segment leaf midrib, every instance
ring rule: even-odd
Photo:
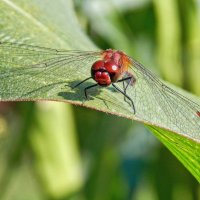
[[[3,2],[9,6],[22,15],[28,19],[44,31],[48,32],[48,34],[50,34],[54,37],[61,43],[65,43],[65,41],[60,37],[56,34],[50,29],[42,23],[35,18],[34,16],[29,13],[28,13],[24,10],[18,6],[14,3],[9,0],[3,0]]]

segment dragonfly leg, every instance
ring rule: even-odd
[[[119,80],[116,82],[123,82],[123,87],[125,94],[126,92],[126,90],[133,80],[134,80],[132,76],[129,77],[127,77]],[[125,81],[127,81],[128,82],[126,86],[125,85]]]
[[[93,77],[89,77],[85,79],[74,86],[71,88],[73,89],[77,87],[86,81],[92,78]]]
[[[125,91],[122,90],[113,83],[112,84],[112,85],[116,90],[122,94],[128,99],[129,99],[130,103],[131,102],[134,113],[135,115],[136,112],[135,107],[133,101],[125,92]]]
[[[123,88],[125,95],[126,93],[126,91],[129,85],[134,84],[135,80],[136,79],[132,76],[130,76],[125,78],[124,78],[117,81],[118,82],[122,82],[123,84]],[[128,102],[126,101],[126,97],[124,94],[124,101]],[[125,84],[126,80],[128,82],[126,86]]]
[[[89,86],[84,89],[84,91],[86,99],[88,99],[87,91],[91,88],[98,86],[98,84],[94,84],[94,85]]]

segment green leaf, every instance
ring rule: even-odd
[[[182,91],[181,95],[162,84],[161,82],[148,72],[144,71],[143,67],[135,63],[131,72],[136,76],[136,83],[132,89],[130,86],[127,92],[133,100],[136,108],[136,116],[131,106],[127,103],[119,92],[115,92],[112,87],[104,88],[100,88],[90,91],[90,100],[86,101],[84,95],[83,91],[85,87],[94,83],[93,81],[89,81],[74,90],[70,87],[90,76],[90,70],[92,63],[98,58],[90,52],[83,53],[81,57],[78,52],[73,52],[69,59],[60,62],[60,67],[51,67],[45,68],[46,65],[42,64],[34,68],[35,64],[44,63],[44,60],[53,59],[55,63],[60,57],[65,56],[65,51],[58,51],[50,49],[30,46],[16,45],[11,45],[3,42],[0,46],[0,88],[1,86],[0,97],[1,101],[46,100],[62,101],[85,106],[90,108],[136,120],[153,127],[153,132],[180,160],[200,182],[199,156],[200,126],[200,118],[197,112],[200,111],[199,101],[192,97],[192,102],[185,97],[189,95]],[[59,1],[53,2],[34,0],[28,3],[24,1],[13,2],[6,0],[0,2],[1,17],[0,26],[1,30],[0,35],[0,40],[21,43],[31,44],[59,49],[94,50],[95,46],[90,41],[81,30],[72,9],[71,1]],[[186,153],[182,153],[184,148]]]
[[[76,140],[75,126],[71,107],[66,105],[62,103],[50,102],[44,102],[36,105],[36,110],[37,108],[35,115],[36,119],[34,125],[29,132],[29,138],[31,142],[34,153],[37,160],[35,164],[38,173],[42,181],[44,188],[48,194],[56,199],[63,197],[69,196],[74,193],[80,190],[83,186],[84,178],[82,172],[81,162]]]
[[[156,128],[152,126],[148,126],[150,129],[158,139],[166,145],[166,146],[183,164],[194,176],[199,182],[200,180],[200,175],[199,177],[200,171],[199,167],[200,165],[200,157],[199,153],[200,151],[200,147],[199,143],[175,133],[157,128]]]

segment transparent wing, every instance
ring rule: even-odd
[[[57,94],[58,88],[63,87],[70,82],[76,82],[90,76],[91,65],[102,56],[102,52],[89,52],[59,50],[22,44],[6,43],[0,43],[0,89],[0,99],[15,100],[19,98],[25,98],[23,99],[38,97],[51,98],[55,93]],[[152,124],[153,123],[172,130],[183,133],[187,136],[193,134],[193,138],[200,140],[200,107],[198,104],[176,92],[163,83],[155,76],[151,72],[144,68],[141,64],[130,58],[132,61],[131,73],[135,76],[136,82],[132,85],[135,87],[129,87],[127,91],[128,95],[133,99],[136,111],[136,117]],[[109,97],[108,101],[113,99],[113,103],[115,103],[117,98],[121,105],[116,105],[118,108],[125,103],[121,94],[108,93]],[[129,111],[133,113],[131,105]]]
[[[187,136],[193,134],[194,138],[200,140],[200,118],[198,113],[200,110],[200,105],[175,91],[159,80],[159,79],[143,66],[135,60],[131,59],[132,63],[131,69],[136,77],[136,82],[133,88],[129,89],[130,96],[132,97],[135,103],[136,111],[136,115],[141,118],[152,123],[164,125],[168,128],[175,131],[180,131]]]
[[[52,90],[71,81],[76,81],[90,75],[90,69],[93,62],[100,56],[100,52],[87,52],[67,50],[59,50],[35,46],[22,44],[10,43],[0,43],[0,87],[4,89],[0,91],[0,99],[16,100],[18,98],[34,97],[34,96],[39,94],[38,91],[42,95],[48,96],[47,93],[51,95]],[[11,95],[13,97],[9,99]]]

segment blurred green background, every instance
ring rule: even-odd
[[[14,103],[0,103],[0,200],[38,200],[42,199],[103,200],[114,199],[153,200],[158,199],[165,200],[174,200],[178,199],[187,200],[200,199],[200,187],[197,181],[167,149],[141,124],[132,121],[91,110],[62,103],[50,102],[33,103],[29,102]],[[80,25],[94,43],[102,49],[113,48],[122,50],[142,63],[164,79],[196,94],[200,95],[200,9],[198,0],[169,0],[165,1],[155,0],[75,0],[74,6]]]

